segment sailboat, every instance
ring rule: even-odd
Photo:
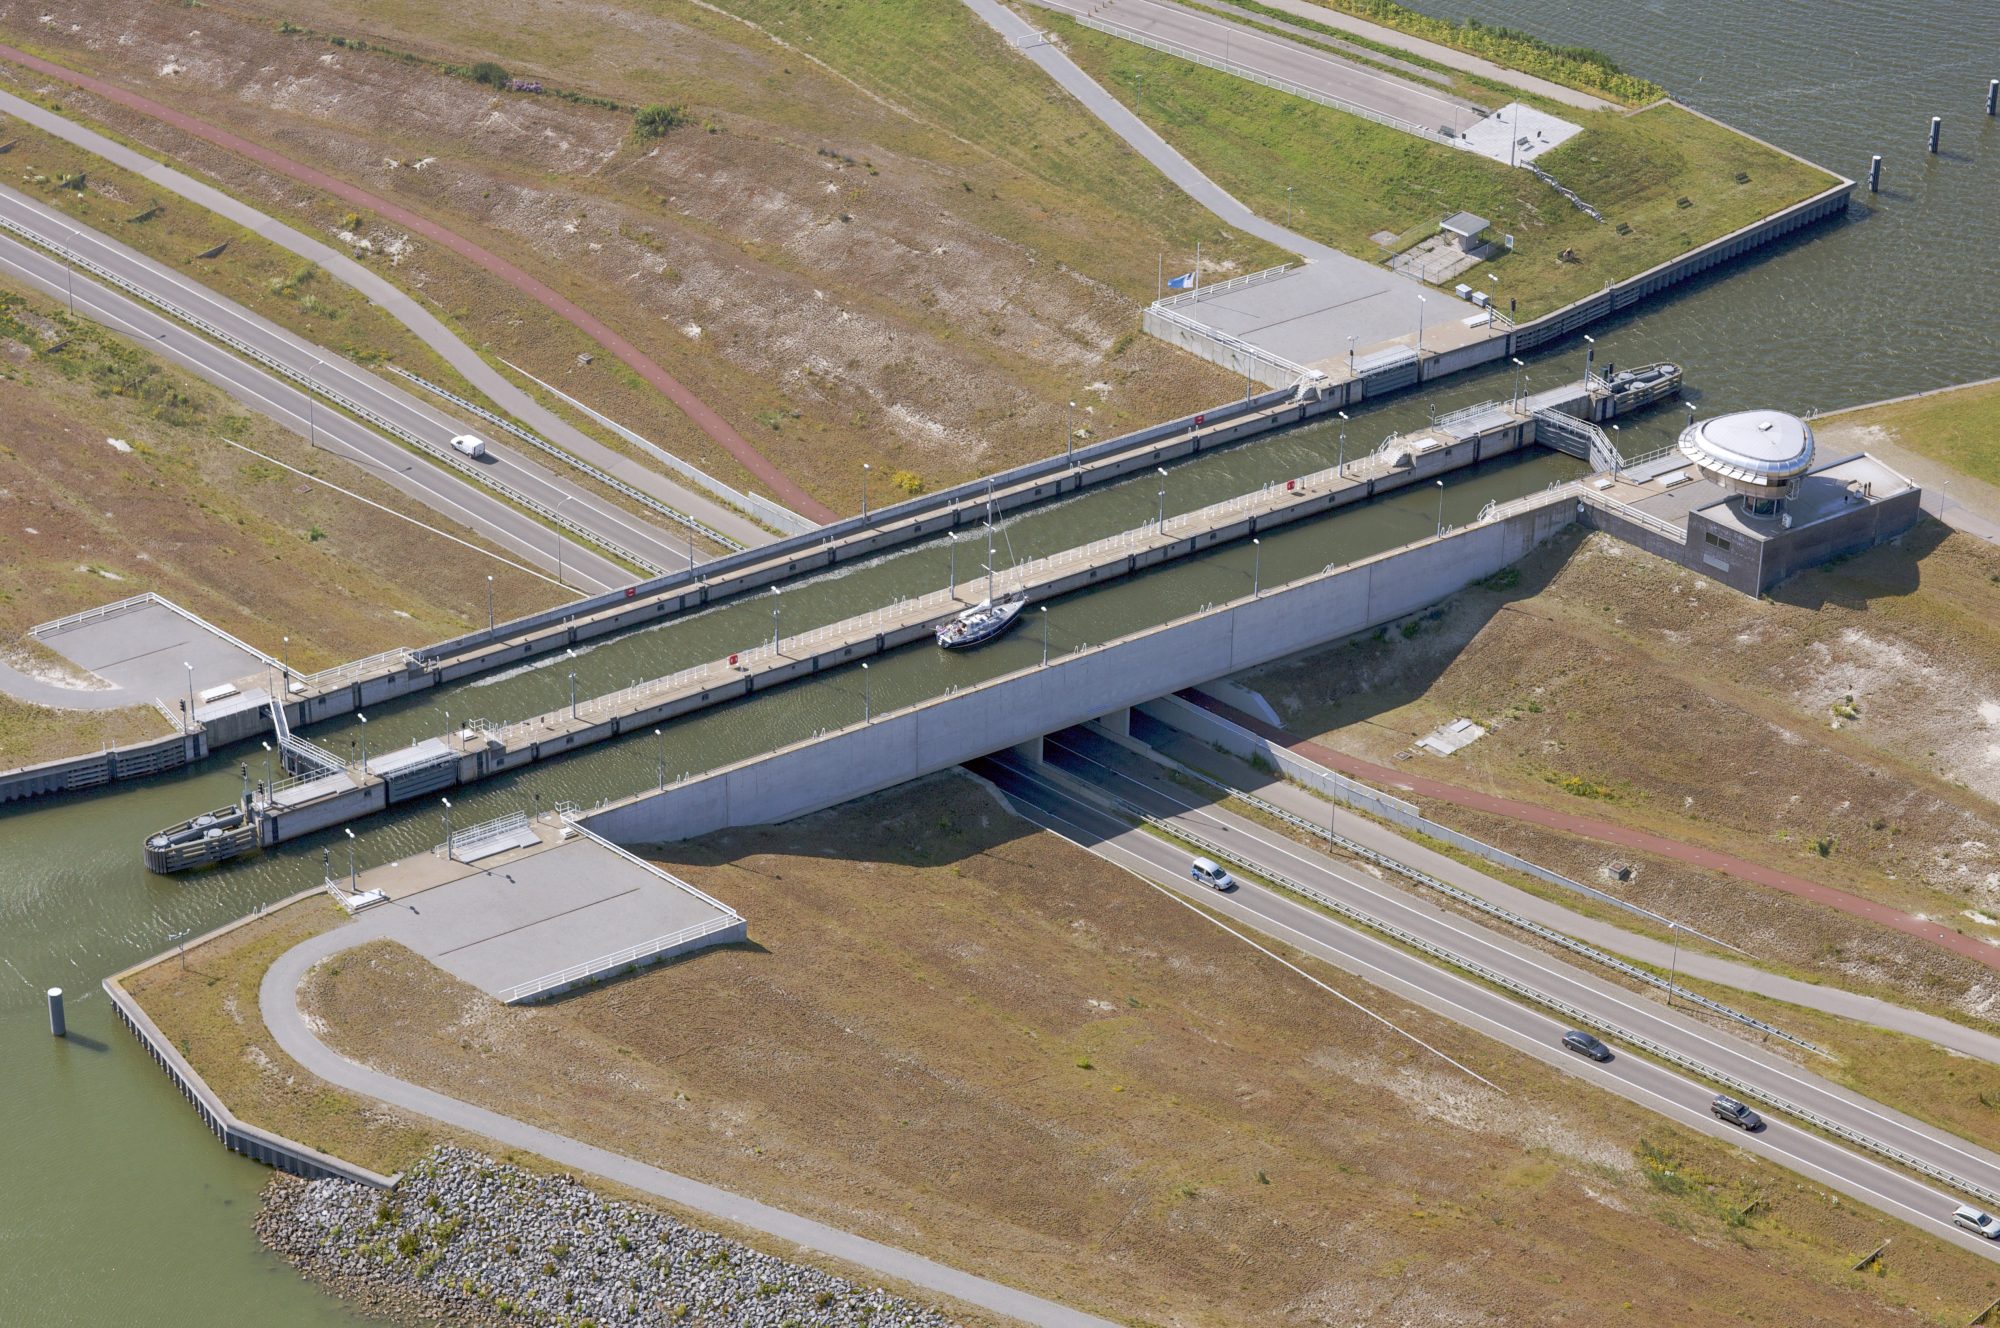
[[[943,649],[966,649],[985,643],[1006,631],[1026,607],[1025,593],[1019,590],[1004,598],[996,600],[994,590],[994,558],[991,496],[989,491],[987,521],[987,593],[984,599],[936,627],[936,643]]]

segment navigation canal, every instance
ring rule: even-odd
[[[0,814],[0,1172],[7,1178],[0,1228],[0,1299],[11,1318],[42,1324],[277,1322],[313,1327],[361,1322],[261,1251],[248,1224],[266,1170],[224,1153],[112,1018],[97,983],[105,973],[316,881],[321,844],[315,839],[187,880],[148,877],[135,850],[143,833],[235,795],[239,756],[176,777]],[[1996,35],[1986,0],[1828,5],[1814,23],[1782,32],[1746,0],[1647,4],[1643,23],[1577,0],[1453,0],[1452,10],[1598,46],[1731,123],[1853,175],[1873,151],[1887,152],[1891,193],[1837,225],[1597,331],[1599,363],[1676,359],[1689,367],[1689,392],[1712,410],[1767,404],[1803,411],[1923,389],[1993,373],[1988,312],[2000,298],[2000,274],[1990,262],[1990,199],[2000,194],[2000,127],[1976,115]],[[368,713],[371,750],[439,731],[445,717],[510,719],[563,704],[572,668],[585,695],[769,638],[769,596],[578,653],[577,658]],[[669,728],[663,758],[668,778],[860,716],[859,680],[836,674]],[[1239,547],[1051,606],[1053,653],[1244,591],[1251,551]],[[594,803],[653,783],[663,746],[643,736],[541,767],[455,798],[459,824],[541,800]],[[1267,583],[1430,533],[1436,498],[1414,493],[1264,539],[1261,570]],[[1170,471],[1169,513],[1330,463],[1338,425],[1322,424]],[[786,633],[944,583],[949,552],[934,545],[849,570],[779,602]],[[1040,623],[1027,623],[1000,644],[962,657],[907,650],[870,669],[871,702],[879,712],[1040,657]],[[1151,519],[1159,486],[1141,479],[1009,523],[1007,539],[1020,559]],[[1438,411],[1512,392],[1512,369],[1468,376],[1355,418],[1347,443],[1362,450]],[[1576,462],[1544,455],[1453,478],[1445,519],[1466,522],[1487,498],[1526,492],[1574,472]],[[357,826],[363,865],[425,851],[442,836],[436,806],[422,804]],[[1670,407],[1621,430],[1628,453],[1670,442],[1679,413]],[[1530,385],[1545,388],[1580,376],[1582,352],[1566,349],[1529,364]],[[41,989],[69,989],[71,1039],[58,1044],[44,1031]],[[1947,115],[1945,158],[1922,160],[1921,131],[1932,113]],[[959,578],[973,580],[985,551],[976,537],[959,545]],[[340,751],[363,727],[353,720],[311,734]],[[1857,71],[1822,86],[1827,68]]]

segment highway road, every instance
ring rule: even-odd
[[[306,379],[321,393],[350,401],[441,450],[454,435],[475,431],[488,439],[489,457],[479,465],[490,478],[580,526],[607,550],[672,571],[689,564],[691,554],[683,534],[662,528],[553,473],[489,429],[458,420],[324,348],[270,322],[52,208],[0,186],[0,215],[48,243],[69,249],[179,310],[222,330]],[[641,579],[607,565],[585,572],[599,590]],[[315,431],[334,410],[308,410],[304,430],[296,410],[282,421],[299,432]],[[211,350],[236,358],[235,353],[208,341]],[[185,338],[208,340],[184,329]],[[432,465],[435,474],[451,473]]]
[[[1329,52],[1162,0],[1116,0],[1093,4],[1080,0],[1029,0],[1034,5],[1077,17],[1085,16],[1247,70],[1302,87],[1395,120],[1431,129],[1449,128],[1457,134],[1487,116],[1485,109],[1432,87],[1351,61]]]
[[[739,513],[584,434],[503,376],[410,294],[340,250],[295,229],[229,195],[42,106],[0,89],[0,110],[146,178],[149,184],[195,203],[320,266],[326,273],[353,287],[401,322],[506,413],[568,452],[694,518],[747,547],[768,541],[770,534]]]
[[[1949,1215],[1963,1199],[1877,1158],[1766,1112],[1767,1128],[1748,1136],[1709,1115],[1712,1088],[1624,1049],[1604,1066],[1561,1052],[1556,1043],[1566,1025],[1557,1018],[1339,920],[1285,893],[1248,880],[1226,896],[1196,886],[1186,876],[1190,854],[1097,805],[1101,793],[1080,791],[1083,780],[1202,838],[1226,843],[1243,858],[1277,872],[1721,1070],[1756,1083],[1990,1188],[2000,1188],[2000,1157],[1831,1084],[1732,1035],[1721,1033],[1472,922],[1450,914],[1249,821],[1218,810],[1142,769],[1146,763],[1106,741],[1069,732],[1048,743],[1055,765],[1037,769],[1013,754],[973,763],[1032,821],[1275,940],[1321,958],[1373,984],[1691,1128],[1730,1141],[1926,1231],[2000,1262],[2000,1247],[1950,1226]]]

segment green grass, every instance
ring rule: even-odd
[[[1840,425],[1878,426],[1890,432],[1897,443],[1987,484],[2000,486],[2000,379],[1917,398],[1881,405],[1864,406],[1828,419],[1823,428],[1837,420]]]
[[[1831,187],[1834,177],[1674,105],[1661,105],[1636,113],[1565,111],[1585,132],[1539,159],[1542,166],[1606,215],[1598,224],[1525,171],[1436,144],[1050,17],[1075,59],[1129,106],[1144,75],[1143,117],[1210,176],[1265,217],[1285,217],[1289,185],[1294,230],[1371,261],[1386,257],[1373,234],[1421,232],[1452,211],[1469,210],[1491,219],[1496,232],[1515,235],[1516,250],[1492,263],[1501,295],[1517,300],[1520,318],[1537,317]]]
[[[828,5],[807,0],[720,0],[720,8],[757,24],[864,86],[1050,187],[1036,202],[1044,208],[1074,208],[1081,199],[1103,212],[1105,222],[1126,227],[1120,235],[1096,234],[1090,253],[1054,251],[1051,258],[1110,280],[1122,290],[1151,297],[1155,282],[1154,246],[1165,244],[1169,252],[1191,254],[1198,239],[1206,257],[1250,271],[1283,262],[1291,255],[1227,226],[1191,200],[1038,71],[1028,70],[1004,41],[965,6],[933,0],[875,0]],[[1036,242],[1066,240],[1066,228],[1015,237]]]

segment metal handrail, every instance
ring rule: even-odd
[[[117,602],[88,609],[31,627],[28,634],[37,638],[42,638],[94,620],[116,616],[158,601],[159,595],[148,591]]]
[[[1295,265],[1289,262],[1252,273],[1230,278],[1219,283],[1156,299],[1151,306],[1156,309],[1173,308],[1196,301],[1203,295],[1216,295],[1278,278],[1290,271]]]
[[[654,939],[577,964],[540,978],[505,989],[501,994],[502,1003],[515,1004],[535,996],[620,967],[650,959],[673,947],[735,925],[742,919],[733,915],[707,920]]]
[[[323,692],[350,682],[367,680],[410,667],[418,661],[416,653],[407,647],[397,647],[365,658],[349,661],[309,675],[294,675],[294,680],[316,692]]]

